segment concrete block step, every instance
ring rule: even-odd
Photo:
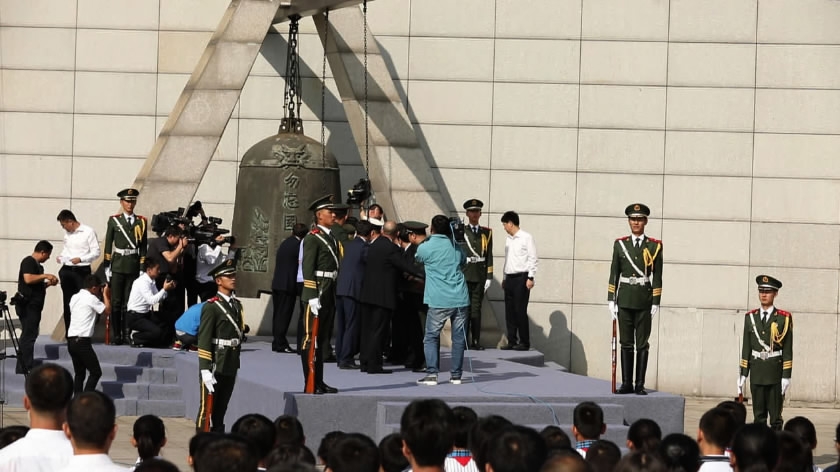
[[[127,383],[133,382],[163,384],[173,384],[177,383],[177,372],[176,368],[145,367],[130,365],[117,365],[109,363],[106,359],[100,358],[100,364],[102,371],[102,376],[101,381],[115,381]],[[40,362],[51,362],[60,365],[73,373],[72,361],[69,359],[36,359],[36,364]]]
[[[152,350],[133,348],[129,346],[108,346],[94,343],[94,349],[101,363],[106,363],[129,366],[171,368],[175,366],[175,356],[180,354],[185,355],[190,353],[181,353],[167,349],[156,349]],[[59,359],[71,359],[66,344],[44,344],[36,343],[35,352],[35,358],[43,358],[52,361]]]
[[[175,384],[131,383],[112,381],[101,381],[98,388],[112,398],[132,398],[140,400],[173,401],[182,401],[183,391],[179,385]]]
[[[479,416],[498,415],[505,417],[518,424],[554,424],[556,415],[556,421],[562,424],[571,424],[573,419],[573,413],[576,403],[545,403],[523,402],[448,402],[450,407],[465,406],[474,410]],[[382,424],[399,423],[403,411],[408,402],[379,402],[377,415]],[[604,413],[604,420],[606,424],[623,424],[625,418],[623,405],[606,403],[599,403]]]

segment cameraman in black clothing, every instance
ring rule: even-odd
[[[21,261],[18,280],[18,294],[15,306],[17,315],[21,322],[22,331],[19,340],[19,350],[16,368],[16,373],[27,375],[33,366],[34,354],[34,345],[39,333],[39,328],[47,287],[58,285],[59,280],[54,274],[44,274],[44,269],[41,264],[50,258],[53,247],[48,241],[42,240],[37,243],[32,254]]]
[[[170,333],[174,340],[174,323],[185,310],[184,254],[189,244],[186,234],[180,226],[169,226],[161,237],[150,239],[148,245],[147,258],[153,258],[160,262],[159,274],[155,280],[158,291],[162,289],[166,280],[171,280],[175,282],[174,288],[168,291],[168,295],[160,304],[158,315],[161,320],[166,323],[164,335],[168,338]]]

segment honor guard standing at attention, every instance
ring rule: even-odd
[[[618,324],[621,352],[621,365],[622,383],[615,393],[622,394],[635,393],[639,395],[647,395],[644,386],[649,354],[649,338],[651,330],[652,319],[658,311],[661,297],[663,258],[661,241],[648,237],[643,233],[651,210],[645,204],[635,203],[625,209],[632,235],[619,238],[614,243],[608,290],[609,311]],[[636,379],[634,388],[633,381],[633,365],[634,345],[636,353]]]
[[[738,383],[739,394],[743,394],[743,386],[748,375],[752,374],[750,385],[755,423],[765,424],[769,415],[771,429],[781,431],[783,424],[782,413],[784,396],[791,383],[793,348],[793,325],[791,313],[775,308],[774,302],[779,290],[782,286],[782,282],[768,275],[760,275],[756,278],[761,308],[752,310],[746,313],[744,324],[742,353],[740,361],[740,375]]]
[[[323,347],[331,333],[326,330],[327,325],[331,327],[335,312],[336,279],[338,274],[340,256],[339,244],[330,232],[335,219],[333,211],[334,197],[331,193],[312,203],[309,209],[314,212],[316,227],[307,234],[303,241],[302,275],[304,280],[301,299],[307,301],[303,316],[303,337],[300,350],[305,384],[309,376],[309,355],[310,343],[314,343],[314,382],[316,394],[337,393],[338,390],[326,384],[323,379],[323,366],[324,358]],[[317,332],[312,328],[316,317],[320,319]]]
[[[196,422],[197,432],[204,431],[208,394],[213,394],[214,400],[212,406],[210,431],[225,432],[224,417],[233,391],[240,362],[241,344],[246,330],[241,302],[233,296],[236,285],[236,260],[228,259],[211,270],[209,275],[214,278],[218,291],[216,296],[208,300],[202,308],[197,339],[200,375],[200,406]]]
[[[117,194],[123,211],[109,218],[106,229],[104,253],[104,262],[107,277],[110,283],[112,312],[111,321],[113,344],[119,345],[129,340],[129,327],[125,316],[127,303],[133,282],[140,275],[147,250],[147,220],[142,216],[134,214],[134,209],[139,193],[137,189],[129,188],[121,191]]]
[[[467,262],[463,269],[469,293],[469,315],[466,332],[470,338],[469,348],[477,350],[485,350],[480,341],[481,331],[481,311],[484,295],[489,287],[493,276],[492,249],[492,230],[487,227],[480,226],[479,221],[482,214],[483,202],[476,199],[466,200],[463,205],[468,218],[468,225],[465,229],[465,235],[467,254]]]

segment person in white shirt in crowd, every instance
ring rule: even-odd
[[[74,397],[67,408],[66,421],[63,426],[65,435],[71,442],[74,454],[64,468],[57,469],[61,472],[99,472],[126,471],[131,469],[115,464],[108,455],[111,446],[116,436],[118,427],[115,422],[115,406],[113,400],[102,392],[96,391],[79,393]]]
[[[198,294],[201,301],[206,301],[216,295],[217,291],[217,287],[214,278],[209,276],[209,271],[227,259],[227,254],[222,253],[222,245],[226,236],[220,235],[215,238],[215,244],[201,244],[197,249],[197,256],[196,254],[197,265],[195,277],[198,284]]]
[[[73,379],[69,371],[56,364],[46,363],[33,369],[26,378],[23,404],[28,413],[30,429],[24,437],[0,450],[0,470],[7,472],[52,472],[65,466],[73,455],[73,449],[62,429],[65,418],[65,410],[73,394]]]
[[[153,310],[155,305],[160,303],[167,296],[167,292],[175,287],[175,280],[166,280],[163,285],[163,290],[158,291],[155,281],[159,274],[160,268],[160,262],[153,258],[147,258],[144,262],[145,272],[135,280],[132,286],[127,306],[128,323],[131,329],[130,340],[132,347],[157,346],[167,344],[171,341],[166,337],[165,320],[159,320]]]
[[[531,290],[535,283],[535,275],[538,263],[536,247],[532,235],[521,229],[519,215],[513,211],[506,211],[500,219],[508,236],[505,243],[505,252],[504,275],[502,285],[504,292],[506,328],[508,344],[500,349],[511,349],[521,351],[526,351],[530,349],[529,324],[527,309]]]
[[[90,226],[79,223],[72,211],[65,209],[57,215],[57,220],[65,232],[63,240],[64,245],[60,255],[56,258],[56,262],[62,265],[58,274],[61,281],[61,286],[63,294],[63,314],[66,334],[70,326],[71,311],[69,306],[71,297],[82,289],[85,277],[91,274],[91,263],[100,256],[100,246],[95,231]]]
[[[697,441],[700,452],[700,472],[731,472],[732,468],[726,450],[731,442],[738,427],[735,417],[730,411],[717,407],[705,412],[700,420],[697,436]]]
[[[102,284],[96,275],[87,275],[84,280],[82,289],[70,299],[71,321],[67,334],[67,344],[74,368],[74,392],[90,391],[94,390],[102,374],[101,367],[97,356],[92,346],[91,339],[99,315],[104,313],[107,317],[111,313],[110,294],[110,289]],[[86,384],[85,379],[87,373],[89,373]]]

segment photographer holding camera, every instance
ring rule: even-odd
[[[154,238],[149,241],[148,257],[154,258],[160,262],[160,268],[155,281],[158,290],[163,289],[165,281],[170,280],[174,282],[174,287],[168,290],[168,295],[160,304],[159,317],[171,327],[170,331],[174,334],[174,324],[177,319],[185,310],[184,255],[189,243],[187,236],[180,226],[174,225],[168,227],[160,238]]]
[[[27,375],[33,366],[34,354],[34,345],[39,333],[39,327],[47,288],[58,284],[58,278],[52,274],[45,274],[42,264],[50,258],[53,247],[48,241],[42,240],[37,243],[32,254],[26,257],[21,261],[18,279],[18,292],[13,299],[17,315],[21,322],[22,331],[19,340],[20,344],[16,369],[16,373]]]

